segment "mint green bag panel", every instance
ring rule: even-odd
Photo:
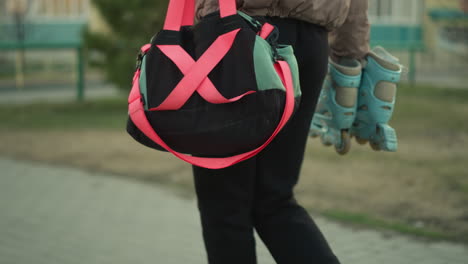
[[[254,63],[257,85],[259,90],[262,91],[273,89],[279,89],[285,91],[286,90],[281,80],[275,70],[272,62],[274,59],[274,53],[269,43],[257,35],[254,50]],[[286,45],[278,45],[278,55],[285,59],[288,63],[290,67],[293,79],[295,96],[297,98],[301,96],[301,91],[300,87],[298,66],[292,46]]]
[[[140,87],[140,92],[142,95],[144,102],[145,111],[146,110],[148,110],[148,104],[147,87],[146,68],[146,57],[145,55],[142,59],[141,67],[141,71],[139,83]]]

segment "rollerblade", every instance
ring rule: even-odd
[[[364,63],[361,84],[359,88],[358,105],[356,119],[351,129],[351,136],[355,137],[357,142],[361,144],[370,143],[371,148],[377,151],[381,150],[388,151],[396,151],[397,147],[397,137],[394,129],[387,124],[391,117],[394,108],[397,84],[400,79],[402,68],[397,59],[381,47],[376,47],[367,55],[367,63]]]
[[[359,61],[355,60],[342,60],[339,64],[330,60],[329,67],[329,71],[319,98],[317,106],[311,125],[309,135],[313,137],[320,137],[323,144],[327,146],[334,145],[337,152],[342,155],[346,154],[349,151],[351,142],[349,130],[352,126],[356,116],[358,89],[360,85],[361,77],[361,71],[362,67]]]

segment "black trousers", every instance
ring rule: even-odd
[[[294,197],[293,189],[298,181],[310,124],[324,78],[327,70],[328,54],[327,32],[323,27],[292,19],[266,18],[267,21],[277,26],[280,31],[279,43],[293,45],[299,64],[302,99],[298,110],[283,130],[267,148],[255,157],[231,167],[219,170],[212,170],[196,167],[193,170],[205,245],[210,264],[257,264],[255,248],[254,228],[278,264],[334,264],[339,263],[319,229],[304,208],[297,203]]]

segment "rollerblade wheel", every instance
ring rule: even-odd
[[[310,132],[309,135],[309,136],[313,138],[316,138],[320,135],[314,132]]]
[[[323,145],[327,146],[331,146],[332,144],[330,141],[325,138],[326,136],[327,135],[322,135],[321,137],[321,141]]]
[[[381,151],[381,149],[379,145],[379,144],[371,142],[370,143],[371,148],[375,151]]]
[[[356,136],[355,138],[357,143],[361,145],[364,145],[369,141],[367,140]]]
[[[343,155],[347,154],[349,152],[351,145],[351,139],[349,133],[346,131],[342,130],[341,133],[341,145],[339,146],[335,145],[335,149],[338,154]]]

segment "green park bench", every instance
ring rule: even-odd
[[[424,51],[425,47],[424,40],[424,33],[422,25],[403,25],[381,24],[373,24],[371,28],[371,45],[379,45],[384,47],[389,50],[408,52],[409,56],[408,69],[409,69],[408,78],[411,83],[415,82],[416,65],[415,56],[417,52]]]
[[[429,15],[433,20],[438,21],[450,21],[459,20],[468,21],[468,13],[464,13],[463,11],[456,9],[442,8],[438,8],[440,9],[433,9],[429,10]]]
[[[84,100],[85,72],[82,31],[86,24],[84,23],[48,23],[26,23],[24,26],[24,40],[19,42],[16,33],[16,25],[5,23],[0,25],[0,51],[17,50],[43,50],[66,49],[72,49],[76,50],[77,62],[76,70],[77,72],[76,87],[77,91],[77,100]]]

